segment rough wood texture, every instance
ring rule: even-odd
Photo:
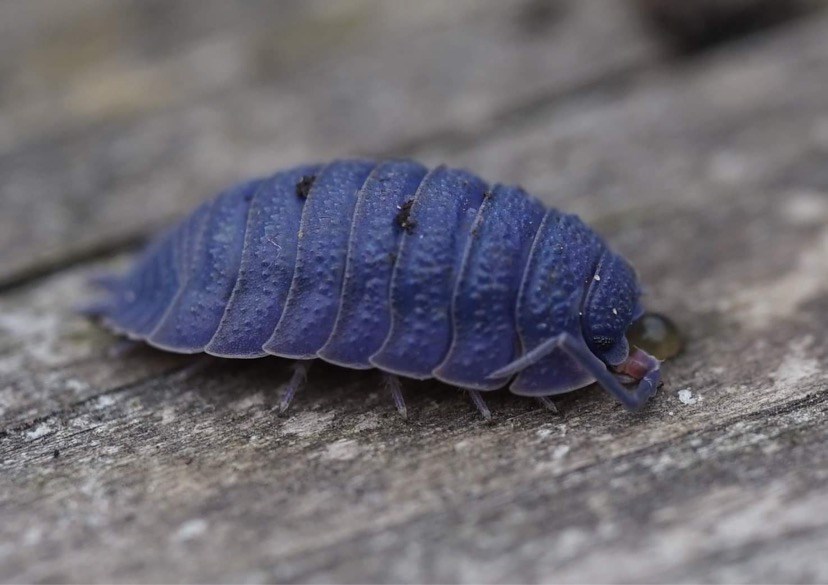
[[[137,5],[85,3],[34,3],[0,5],[0,23],[19,22],[14,34],[0,35],[2,85],[0,119],[8,129],[0,156],[0,276],[8,285],[0,294],[0,581],[471,581],[486,582],[827,581],[828,577],[828,343],[828,14],[817,15],[678,63],[662,59],[622,3],[560,2],[550,13],[538,3],[513,3],[287,4],[278,16],[253,3],[228,11],[221,2],[196,12],[187,3],[136,19]],[[484,424],[460,393],[439,384],[405,383],[411,421],[401,421],[374,375],[318,365],[288,418],[275,414],[278,389],[291,375],[284,360],[205,363],[144,348],[121,352],[111,336],[71,314],[73,304],[85,298],[84,278],[96,269],[125,262],[124,254],[103,255],[233,178],[306,158],[387,150],[466,166],[493,180],[518,181],[548,201],[583,215],[633,260],[651,290],[650,306],[673,316],[688,336],[687,352],[665,366],[666,385],[648,408],[631,416],[594,388],[561,398],[557,417],[524,399],[496,393],[490,400],[496,421]],[[55,87],[85,92],[93,79],[107,98],[77,97],[87,113],[61,111],[75,102],[12,59],[46,50],[54,41],[58,50],[25,62],[56,69]],[[122,95],[125,85],[179,81],[172,94]],[[244,48],[286,35],[259,65]],[[80,33],[91,40],[88,54],[60,50]],[[310,42],[305,27],[325,29],[326,42]],[[114,21],[132,34],[105,36]],[[54,117],[32,114],[38,102]]]

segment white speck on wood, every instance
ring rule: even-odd
[[[682,389],[678,391],[678,397],[679,401],[686,405],[694,405],[700,400],[700,396],[694,396],[691,390],[687,389]]]
[[[48,423],[43,422],[36,425],[33,429],[26,431],[25,435],[27,439],[31,440],[35,440],[50,434],[54,432],[55,429],[51,427]]]
[[[105,409],[112,406],[116,404],[117,402],[116,398],[109,394],[103,394],[96,398],[94,404],[96,409]]]

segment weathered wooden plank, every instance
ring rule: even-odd
[[[108,336],[70,314],[70,305],[81,298],[85,264],[0,298],[0,421],[0,581],[484,581],[824,581],[828,576],[823,550],[828,543],[827,461],[828,329],[828,179],[823,169],[828,146],[828,88],[825,84],[828,19],[824,16],[687,65],[636,78],[632,84],[535,109],[527,120],[443,146],[427,143],[417,150],[425,159],[448,158],[492,177],[518,181],[592,220],[634,260],[652,289],[652,305],[676,317],[688,336],[688,351],[665,367],[667,385],[645,412],[630,416],[594,389],[560,399],[562,417],[554,417],[521,398],[494,396],[495,424],[481,423],[461,395],[437,384],[406,384],[412,422],[400,421],[372,375],[318,367],[290,417],[279,419],[271,407],[290,370],[279,360],[215,365],[186,379],[172,374],[191,362],[145,349],[123,361],[105,356]]]
[[[682,70],[636,79],[634,84],[534,109],[527,121],[495,132],[484,126],[442,148],[426,142],[419,151],[426,159],[448,158],[497,177],[519,180],[595,221],[633,258],[654,290],[654,305],[679,317],[691,340],[687,354],[668,366],[668,387],[640,418],[623,414],[595,391],[562,400],[564,419],[552,419],[523,401],[502,397],[494,401],[501,420],[492,428],[476,421],[462,399],[435,385],[408,386],[414,424],[398,422],[370,375],[355,374],[342,383],[339,373],[322,367],[293,418],[277,419],[271,409],[275,386],[289,375],[281,362],[219,366],[185,381],[165,374],[190,362],[146,350],[118,361],[106,356],[107,336],[69,315],[70,304],[81,297],[82,270],[70,271],[4,298],[0,307],[0,409],[5,434],[0,437],[0,578],[7,580],[242,580],[470,580],[487,581],[824,580],[825,511],[826,281],[828,190],[824,175],[826,89],[818,82],[827,64],[821,48],[826,26],[824,19],[764,40],[754,56],[749,44]]]
[[[112,247],[128,243],[234,180],[296,163],[360,153],[397,154],[436,135],[463,135],[503,112],[646,66],[659,56],[625,3],[608,0],[562,3],[436,0],[420,2],[225,3],[125,3],[94,2],[55,10],[73,17],[46,19],[54,3],[0,3],[0,22],[22,21],[26,33],[12,37],[0,65],[8,90],[0,93],[0,203],[0,285]],[[41,15],[29,26],[17,13]]]

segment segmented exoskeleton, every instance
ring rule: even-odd
[[[126,276],[100,279],[109,296],[87,310],[114,330],[167,351],[206,354],[229,358],[255,358],[272,355],[303,360],[319,358],[351,369],[378,368],[388,374],[420,379],[433,378],[469,390],[479,407],[486,409],[478,392],[505,387],[519,395],[546,397],[571,391],[596,382],[630,409],[639,407],[654,393],[659,381],[659,362],[639,349],[631,352],[624,333],[642,312],[636,275],[630,265],[577,217],[548,208],[516,186],[489,185],[469,172],[440,166],[432,170],[410,160],[344,160],[322,165],[302,166],[233,186],[152,241]],[[387,378],[400,408],[403,404],[396,379]],[[295,378],[293,390],[305,373],[303,368]],[[620,382],[638,382],[628,391]]]

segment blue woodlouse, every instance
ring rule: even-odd
[[[152,241],[127,275],[98,279],[109,295],[86,309],[116,331],[170,352],[210,354],[230,358],[259,358],[270,354],[300,360],[319,358],[351,369],[381,369],[402,413],[405,409],[396,375],[419,379],[434,378],[468,390],[485,417],[489,414],[479,392],[510,386],[512,393],[543,399],[596,382],[630,410],[643,405],[660,384],[659,360],[639,349],[631,350],[625,332],[643,312],[635,270],[578,218],[546,207],[517,186],[489,185],[469,172],[441,166],[431,170],[412,160],[343,160],[291,169],[234,186],[197,208],[191,215]],[[305,378],[307,367],[298,367],[282,406]],[[637,383],[628,391],[621,382]]]

